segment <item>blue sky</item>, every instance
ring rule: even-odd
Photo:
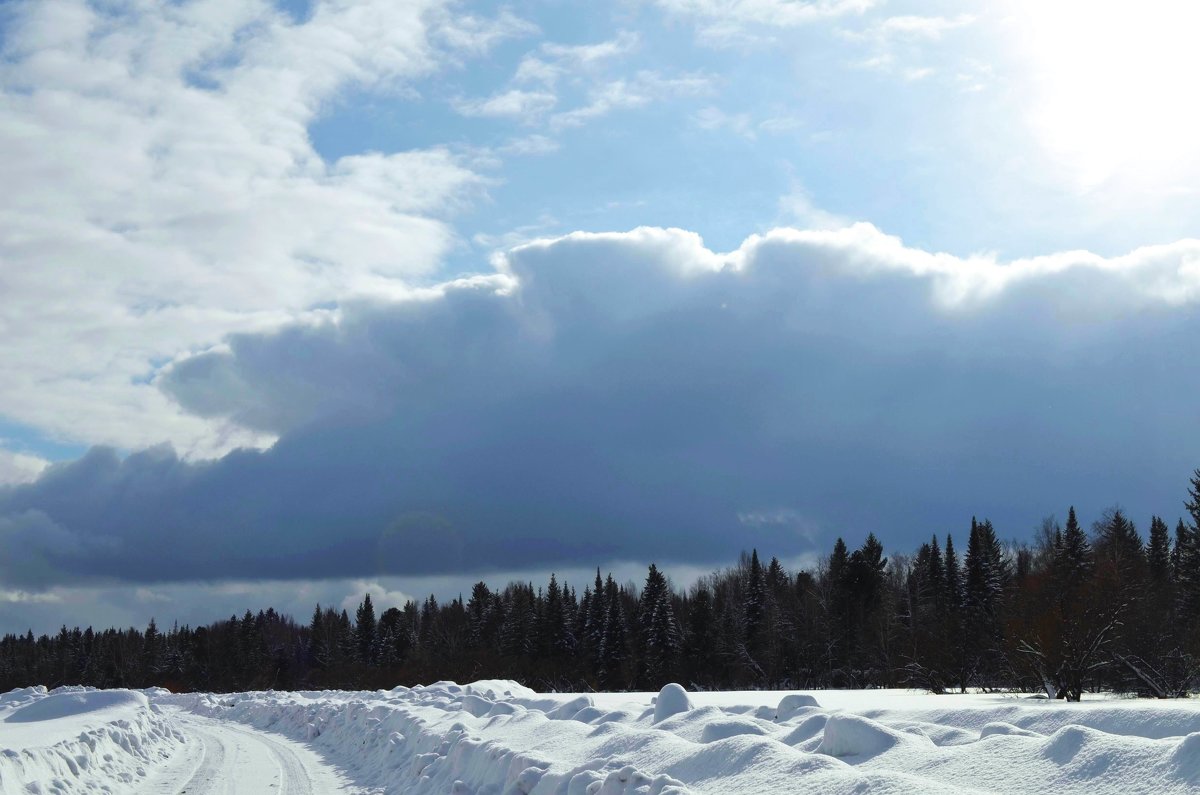
[[[0,630],[79,621],[142,623],[152,614],[196,621],[268,602],[304,613],[312,602],[459,590],[475,577],[536,576],[609,564],[631,574],[652,557],[683,581],[755,544],[796,564],[811,563],[842,533],[854,544],[872,530],[899,552],[988,514],[1005,536],[1027,537],[1042,517],[1077,504],[1086,517],[1120,501],[1140,520],[1177,514],[1197,447],[1195,334],[1200,331],[1199,126],[1189,40],[1197,12],[1154,0],[1134,10],[1020,0],[997,3],[801,0],[458,3],[433,0],[290,3],[198,1],[127,4],[60,0],[5,4],[0,86],[0,325],[8,342],[0,356]]]

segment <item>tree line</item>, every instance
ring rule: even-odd
[[[685,589],[676,589],[654,563],[640,587],[597,573],[581,590],[552,576],[544,586],[514,581],[499,590],[479,581],[467,596],[441,603],[433,596],[377,611],[368,593],[354,612],[317,605],[307,625],[269,609],[202,626],[94,631],[62,628],[56,635],[7,635],[0,640],[0,690],[39,683],[225,692],[256,689],[380,688],[450,679],[510,678],[540,690],[652,690],[674,680],[696,689],[921,687],[939,693],[967,688],[1041,690],[1049,697],[1078,700],[1084,691],[1104,689],[1164,698],[1185,696],[1200,686],[1200,469],[1191,478],[1184,518],[1171,529],[1162,517],[1151,516],[1146,539],[1122,509],[1110,508],[1085,531],[1071,507],[1064,524],[1048,517],[1030,541],[1002,543],[990,521],[973,519],[958,547],[953,534],[932,537],[912,555],[888,555],[873,533],[853,550],[840,538],[813,569],[790,572],[775,557],[764,562],[756,550]]]

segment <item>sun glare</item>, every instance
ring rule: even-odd
[[[1200,66],[1196,45],[1200,24],[1200,4],[1170,0],[1144,0],[1140,2],[1079,2],[1072,0],[1018,0],[1018,47],[1031,75],[1030,122],[1036,135],[1056,159],[1074,172],[1082,188],[1092,188],[1112,179],[1153,185],[1168,190],[1176,186],[1196,163],[1200,140]]]

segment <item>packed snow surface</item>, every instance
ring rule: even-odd
[[[0,792],[136,792],[431,793],[463,795],[680,795],[688,793],[1085,793],[1089,795],[1200,792],[1200,702],[1099,698],[1076,705],[1017,695],[928,695],[910,691],[860,691],[693,693],[673,684],[656,693],[594,694],[539,694],[512,682],[488,681],[366,692],[317,692],[172,695],[123,691],[15,691],[0,698]],[[122,728],[136,736],[105,747],[107,768],[83,750],[84,764],[74,776],[47,762],[70,737]]]

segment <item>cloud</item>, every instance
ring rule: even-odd
[[[547,136],[539,134],[534,134],[526,136],[513,138],[499,148],[501,154],[522,156],[527,155],[544,155],[558,151],[559,147],[558,142]]]
[[[453,17],[442,2],[317,2],[302,24],[265,2],[226,3],[219,0],[134,5],[58,1],[9,3],[0,78],[0,256],[5,265],[0,324],[9,343],[0,352],[0,369],[7,374],[0,414],[56,438],[136,449],[167,440],[189,455],[212,456],[240,445],[265,445],[272,440],[182,412],[152,384],[160,368],[177,358],[216,344],[228,333],[264,331],[294,322],[319,320],[323,308],[346,297],[397,294],[428,278],[458,241],[446,219],[488,184],[444,149],[359,154],[326,163],[313,149],[306,129],[344,88],[401,93],[445,62],[521,27],[502,14],[496,32],[474,17]]]
[[[712,251],[694,232],[658,228],[535,239],[499,256],[496,273],[457,281],[398,300],[348,303],[322,321],[230,336],[224,346],[174,362],[158,385],[184,412],[280,438],[268,451],[237,451],[217,461],[190,464],[163,447],[123,457],[103,448],[48,470],[38,481],[0,491],[0,517],[44,516],[89,554],[46,557],[22,576],[21,589],[101,578],[142,582],[425,576],[578,567],[619,559],[711,565],[753,545],[787,558],[822,550],[836,532],[854,539],[873,529],[901,548],[976,514],[992,516],[1004,533],[1022,534],[1043,515],[1073,502],[1086,512],[1119,500],[1134,512],[1170,511],[1195,460],[1194,394],[1200,383],[1193,345],[1200,299],[1200,241],[1187,240],[1108,258],[1076,251],[1012,261],[925,251],[862,223],[821,230],[780,229],[748,238],[732,252]],[[781,533],[771,516],[794,516],[800,532]]]
[[[912,15],[896,15],[871,23],[860,29],[841,29],[840,34],[849,41],[860,43],[871,53],[857,64],[863,68],[889,73],[897,73],[907,81],[922,80],[935,74],[935,68],[927,65],[911,65],[913,61],[929,58],[928,47],[941,41],[947,33],[973,25],[976,19],[967,13],[953,17]]]
[[[506,87],[485,98],[459,98],[450,103],[459,114],[471,117],[511,118],[527,125],[545,124],[551,134],[578,127],[616,111],[638,108],[677,97],[693,97],[712,93],[713,79],[705,74],[664,74],[655,70],[640,70],[624,77],[610,77],[611,63],[637,49],[641,38],[635,33],[623,30],[614,39],[588,44],[574,45],[546,42],[524,56]],[[537,148],[519,154],[543,153],[554,150],[543,144],[551,139],[540,135]],[[570,104],[572,95],[579,95],[583,104],[553,113],[552,109]]]
[[[809,192],[801,185],[797,184],[778,201],[781,215],[786,222],[809,229],[835,229],[849,227],[852,223],[847,219],[820,208],[813,200]]]
[[[4,449],[0,446],[0,487],[6,485],[33,481],[42,473],[49,464],[46,460],[36,456]]]
[[[693,116],[693,120],[699,128],[710,131],[727,130],[739,136],[752,141],[757,137],[754,123],[748,113],[727,113],[713,106],[709,106],[700,110]]]
[[[521,61],[512,80],[518,83],[539,82],[553,87],[562,77],[579,76],[633,52],[640,44],[640,38],[635,32],[621,31],[614,39],[590,44],[568,45],[552,42],[543,43],[536,54],[530,52]]]
[[[513,119],[528,125],[546,124],[553,133],[580,126],[620,109],[638,108],[657,100],[677,95],[693,96],[707,93],[711,87],[709,78],[695,74],[668,76],[652,70],[643,70],[627,78],[607,78],[605,68],[623,55],[634,52],[642,40],[634,32],[623,31],[611,40],[585,44],[565,44],[545,42],[537,49],[525,54],[509,82],[509,87],[483,98],[459,98],[450,104],[462,115]],[[568,92],[582,91],[584,103],[579,106],[551,114],[550,110],[563,103],[562,96]],[[517,154],[543,154],[554,149],[545,146],[550,138],[540,136],[535,138],[540,146]],[[537,86],[531,90],[519,86]]]
[[[757,121],[749,113],[727,112],[715,106],[706,106],[692,115],[692,122],[701,129],[711,131],[728,131],[749,141],[756,141],[760,132],[770,135],[776,135],[795,131],[804,127],[804,122],[794,115],[773,116]]]
[[[0,547],[5,551],[0,561],[0,581],[6,586],[14,586],[18,589],[41,588],[48,580],[54,581],[65,562],[84,560],[89,552],[108,546],[109,540],[98,537],[86,538],[62,527],[39,510],[32,509],[0,516]],[[25,591],[5,588],[6,601],[29,601],[31,597],[25,595]]]
[[[734,46],[762,39],[759,30],[785,29],[863,13],[878,5],[878,0],[656,0],[656,4],[672,15],[694,21],[697,27],[697,38],[702,43],[719,47]]]
[[[617,79],[595,85],[589,90],[586,104],[572,109],[553,114],[549,120],[550,128],[558,131],[577,127],[617,111],[643,107],[654,102],[684,96],[700,96],[710,93],[714,87],[712,79],[702,74],[667,76],[652,70],[642,70],[629,79]]]
[[[464,116],[473,117],[490,117],[494,118],[511,117],[529,124],[535,122],[553,107],[557,101],[556,94],[544,91],[526,91],[518,89],[511,89],[493,95],[484,99],[459,99],[454,104],[455,110]]]
[[[488,18],[462,12],[459,7],[444,7],[443,23],[436,28],[435,38],[452,48],[476,56],[486,54],[502,41],[534,35],[539,32],[538,26],[517,16],[507,9],[502,9],[496,18]]]

